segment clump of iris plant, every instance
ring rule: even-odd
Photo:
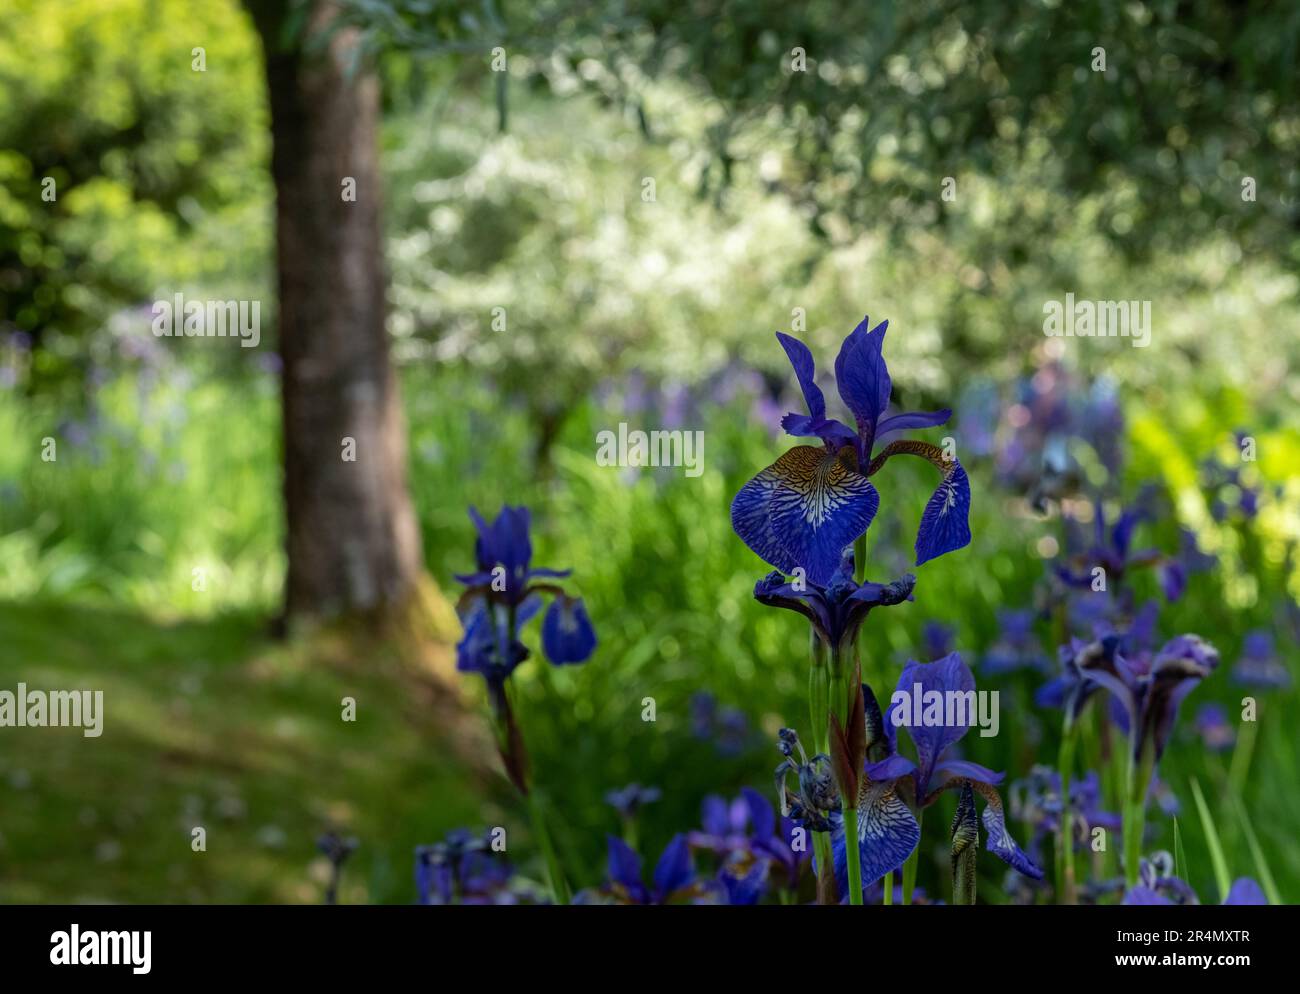
[[[1071,638],[1059,648],[1061,675],[1041,687],[1035,698],[1039,704],[1062,707],[1063,721],[1058,767],[1064,795],[1069,796],[1081,716],[1089,699],[1104,687],[1114,695],[1114,706],[1101,720],[1112,718],[1131,739],[1123,817],[1126,867],[1130,879],[1136,873],[1147,802],[1154,780],[1155,765],[1167,741],[1177,703],[1217,662],[1217,652],[1193,650],[1201,641],[1195,636],[1185,636],[1154,649],[1160,602],[1151,600],[1136,609],[1132,580],[1137,570],[1154,569],[1166,601],[1173,602],[1183,595],[1189,570],[1197,568],[1184,553],[1169,555],[1153,547],[1137,547],[1134,539],[1139,525],[1151,516],[1155,490],[1148,486],[1131,506],[1123,507],[1109,523],[1101,500],[1093,502],[1092,541],[1083,540],[1067,529],[1067,552],[1053,571],[1057,581],[1082,592],[1076,608],[1086,605],[1091,610],[1071,612],[1073,623],[1091,629],[1092,638]],[[1070,904],[1075,900],[1072,813],[1067,807],[1061,822],[1057,851],[1057,899]],[[1183,682],[1174,677],[1182,665],[1170,662],[1189,653],[1203,655],[1201,662],[1188,669]],[[1181,689],[1170,698],[1163,692],[1176,684]],[[1148,686],[1154,682],[1160,690],[1148,694]]]
[[[844,889],[851,904],[863,903],[862,847],[844,845],[844,881],[835,880],[831,837],[860,838],[875,831],[881,802],[914,818],[896,794],[884,799],[866,768],[869,752],[857,635],[871,609],[910,601],[916,580],[911,574],[887,583],[866,582],[865,535],[879,507],[879,494],[872,480],[889,459],[901,454],[925,459],[940,472],[940,482],[923,512],[914,547],[916,566],[969,544],[970,485],[966,472],[951,452],[918,439],[885,439],[898,433],[943,425],[952,411],[887,414],[893,385],[882,351],[887,322],[872,327],[866,317],[843,342],[834,366],[837,392],[853,418],[853,428],[828,416],[825,396],[817,383],[813,355],[804,343],[780,332],[776,336],[790,361],[808,410],[785,415],[781,425],[790,436],[818,439],[820,445],[796,445],[743,486],[731,504],[732,527],[747,546],[776,570],[754,587],[760,603],[799,611],[811,625],[810,714],[815,755],[809,759],[795,737],[782,737],[783,772],[798,773],[800,789],[793,799],[780,787],[783,815],[797,809],[804,824],[814,831],[819,900],[832,901]],[[915,847],[915,841],[895,860],[895,846],[879,847],[870,840],[867,883],[885,875],[884,895],[893,895],[892,874]],[[859,820],[862,804],[872,805]]]
[[[525,627],[547,604],[541,625],[541,644],[546,657],[554,666],[585,662],[596,649],[596,637],[582,599],[569,595],[559,581],[568,577],[571,571],[533,567],[529,509],[506,506],[490,524],[472,507],[469,512],[478,532],[475,550],[476,572],[456,577],[466,588],[457,605],[465,633],[457,648],[457,669],[478,674],[485,680],[498,749],[509,779],[528,803],[534,828],[546,858],[551,885],[557,902],[566,903],[568,892],[534,792],[530,790],[528,757],[515,715],[510,676],[531,654],[520,638]]]
[[[975,856],[980,830],[976,804],[983,802],[982,820],[987,850],[1027,877],[1038,880],[1044,874],[1010,835],[998,789],[1004,775],[957,756],[956,747],[974,721],[974,714],[939,714],[918,724],[909,718],[910,700],[919,693],[921,701],[974,700],[975,678],[957,653],[931,663],[909,662],[900,676],[889,713],[883,716],[870,686],[860,686],[861,708],[851,720],[860,724],[861,734],[844,736],[857,744],[834,746],[835,759],[822,753],[808,758],[792,729],[782,729],[778,744],[786,760],[775,770],[784,813],[807,830],[830,835],[836,891],[853,896],[854,879],[851,868],[855,848],[862,880],[892,888],[891,873],[904,867],[903,902],[912,903],[915,863],[909,861],[921,838],[921,815],[948,791],[958,791],[958,811],[952,829],[954,903],[975,903]],[[905,727],[917,753],[915,762],[899,753],[896,728]],[[859,753],[863,760],[849,769],[839,769],[846,754],[851,765]],[[883,891],[884,903],[891,903],[892,893]],[[857,804],[845,805],[845,797],[855,797]],[[845,812],[856,809],[856,818],[845,818]],[[855,828],[858,845],[849,844]]]
[[[513,868],[500,853],[494,851],[488,833],[473,833],[469,829],[454,829],[442,841],[431,845],[417,847],[415,855],[415,878],[418,904],[424,905],[473,904],[515,904],[519,898],[512,888]]]
[[[717,880],[725,893],[728,903],[743,905],[756,904],[772,888],[784,903],[797,893],[802,871],[808,860],[807,848],[792,846],[795,823],[787,817],[779,818],[768,800],[752,788],[744,788],[740,796],[730,801],[716,794],[706,797],[702,806],[702,828],[687,834],[688,841],[693,851],[712,854],[718,862]]]

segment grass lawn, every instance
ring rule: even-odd
[[[161,620],[129,610],[54,603],[0,603],[0,689],[101,689],[104,711],[102,736],[90,739],[74,728],[0,728],[0,902],[317,902],[327,866],[314,845],[326,825],[337,826],[362,842],[345,871],[341,902],[409,902],[414,900],[412,850],[457,825],[514,824],[522,815],[495,807],[501,788],[484,766],[492,758],[477,715],[454,699],[431,673],[414,674],[386,650],[356,659],[342,642],[287,645],[269,639],[264,617],[234,613],[207,620]],[[193,852],[190,833],[198,825],[206,830],[206,852]],[[356,721],[342,721],[342,698],[356,699]]]

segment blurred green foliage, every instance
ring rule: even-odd
[[[235,298],[263,297],[270,283],[269,180],[263,168],[268,147],[258,47],[238,8],[232,3],[193,4],[180,0],[13,0],[0,21],[0,334],[21,331],[41,343],[34,370],[39,382],[85,371],[90,351],[85,340],[117,311],[197,286],[221,284]],[[195,47],[204,47],[205,72],[195,71]]]

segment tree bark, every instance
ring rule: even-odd
[[[379,96],[377,79],[364,63],[354,64],[355,31],[336,31],[325,47],[311,45],[311,35],[329,23],[331,4],[314,2],[301,37],[284,39],[288,2],[247,0],[264,44],[270,103],[276,209],[279,344],[282,360],[283,450],[288,564],[285,603],[286,620],[381,612],[402,605],[417,589],[423,566],[420,534],[408,490],[405,423],[385,327],[387,278],[383,260],[377,138]],[[345,180],[355,181],[355,201],[344,200]]]

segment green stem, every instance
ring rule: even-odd
[[[892,906],[893,900],[894,872],[890,870],[883,879],[883,905],[888,906]]]
[[[1058,761],[1061,789],[1061,802],[1062,808],[1057,845],[1057,901],[1062,904],[1076,904],[1074,846],[1070,794],[1077,736],[1075,723],[1068,721],[1063,729]]]
[[[865,582],[866,566],[866,535],[865,532],[854,541],[854,567],[855,579],[858,584]]]
[[[1240,796],[1250,767],[1257,736],[1257,721],[1241,722],[1241,730],[1231,759],[1228,776],[1229,788]]]
[[[921,847],[919,843],[905,862],[902,873],[903,901],[904,906],[910,906],[912,903],[919,863],[919,856]],[[918,830],[922,829],[923,809],[915,812]]]
[[[527,792],[526,797],[532,828],[545,859],[550,886],[554,900],[557,905],[566,905],[570,903],[571,895],[557,855],[550,839],[536,789]]]
[[[1128,784],[1124,811],[1123,830],[1124,870],[1127,889],[1135,887],[1138,883],[1145,822],[1146,794],[1154,764],[1153,751],[1149,746],[1143,748],[1139,756],[1135,749],[1130,749]]]
[[[845,807],[844,811],[845,843],[848,872],[849,904],[859,906],[863,904],[863,891],[860,861],[861,856],[858,841],[858,809]]]

